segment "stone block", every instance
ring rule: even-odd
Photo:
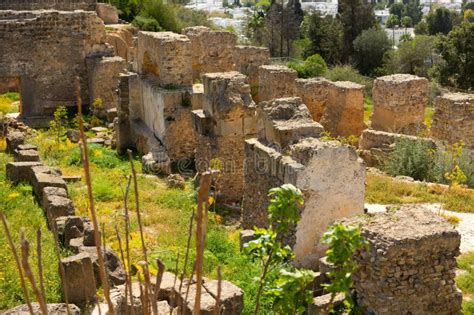
[[[183,286],[181,293],[177,296],[177,300],[176,298],[178,308],[182,308],[182,314],[189,315],[193,314],[194,304],[196,295],[197,285],[199,284],[192,284],[189,286],[189,290],[186,301],[186,295],[187,287]],[[200,310],[199,314],[204,315],[211,315],[215,313],[216,302],[212,295],[207,292],[205,288],[202,288],[201,301]]]
[[[46,187],[56,187],[63,188],[67,191],[67,186],[65,182],[61,177],[57,175],[34,171],[37,167],[33,167],[32,170],[33,175],[31,178],[31,185],[33,186],[33,190],[38,200],[43,200],[43,189]]]
[[[14,151],[14,161],[17,162],[39,162],[40,160],[39,154],[37,150],[18,150],[18,149]]]
[[[242,290],[238,287],[228,281],[223,280],[221,283],[221,291],[220,296],[221,314],[239,314],[242,312],[244,305],[244,294]],[[215,299],[217,299],[218,293],[218,280],[212,280],[204,282],[203,286],[207,292]]]
[[[10,162],[6,164],[6,176],[8,180],[10,180],[13,184],[17,184],[20,182],[30,182],[31,176],[30,171],[31,173],[31,168],[36,166],[40,166],[43,164],[40,162]]]
[[[80,308],[73,304],[68,305],[64,303],[51,303],[47,304],[47,308],[48,314],[53,315],[64,315],[68,314],[68,307],[69,309],[69,315],[81,315]],[[31,314],[29,310],[28,305],[24,304],[2,312],[2,314],[9,315],[24,315]],[[42,315],[40,304],[34,301],[31,305],[33,309],[33,315]]]
[[[373,129],[397,133],[417,135],[425,129],[424,122],[424,111],[428,101],[428,79],[407,74],[396,74],[394,75],[379,77],[374,81],[373,94],[374,111],[371,120],[371,126]]]
[[[79,253],[79,254],[62,259],[61,258],[61,263],[64,269],[65,277],[64,282],[69,302],[82,305],[83,304],[90,303],[95,300],[96,290],[95,281],[96,283],[91,257],[86,253]]]
[[[17,150],[38,150],[38,147],[36,145],[28,144],[22,144],[17,147]]]
[[[327,294],[320,296],[314,298],[312,303],[308,306],[308,315],[327,315],[331,314],[330,309],[331,305],[337,309],[338,306],[342,306],[345,297],[343,293],[337,293],[334,299],[332,298],[332,294]]]
[[[105,265],[108,279],[110,284],[117,285],[124,284],[126,280],[126,275],[121,262],[117,254],[110,248],[106,248],[105,250],[103,249]],[[84,246],[78,249],[82,253],[87,253],[91,258],[93,266],[97,286],[100,286],[100,274],[96,246]]]
[[[75,213],[75,208],[72,200],[66,197],[62,197],[57,195],[48,195],[44,197],[44,210],[48,219],[49,223],[51,224],[55,222],[56,218],[63,216],[73,216]]]
[[[193,110],[192,113],[192,117],[193,127],[196,132],[197,133],[201,135],[209,135],[212,130],[212,118],[208,116],[206,116],[203,110]]]
[[[240,72],[248,76],[249,80],[249,84],[252,86],[258,86],[258,68],[263,65],[270,64],[270,54],[269,49],[265,47],[249,46],[238,45],[234,47],[234,52],[233,56],[235,65],[235,70]]]
[[[18,146],[23,145],[25,141],[25,137],[24,133],[15,131],[14,132],[10,132],[6,137],[6,149],[7,153],[13,154],[14,152],[18,147]]]
[[[308,79],[296,79],[296,96],[300,97],[305,105],[307,106],[310,113],[313,119],[318,122],[321,120],[323,114],[329,100],[329,90],[332,83],[328,80],[323,78],[312,78]]]
[[[117,10],[113,5],[105,3],[97,3],[96,6],[96,10],[97,14],[104,22],[104,24],[117,24],[119,21],[118,11]]]
[[[296,86],[295,85],[295,81],[297,78],[297,73],[296,71],[285,66],[277,65],[264,65],[259,67],[258,82],[258,102],[271,100],[278,98],[291,97],[295,95]]]
[[[242,230],[240,233],[240,250],[242,251],[245,244],[253,240],[255,240],[256,236],[255,235],[255,231],[250,229],[245,229],[247,230]]]

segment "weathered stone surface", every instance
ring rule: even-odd
[[[14,152],[18,147],[18,146],[23,145],[25,140],[25,136],[24,133],[15,131],[14,132],[10,132],[6,137],[6,149],[7,153],[13,154]]]
[[[170,174],[166,179],[166,183],[168,187],[173,188],[184,189],[186,184],[185,180],[181,175],[177,174]]]
[[[107,274],[109,282],[114,285],[119,285],[125,283],[126,279],[126,275],[121,262],[117,254],[110,248],[106,248],[104,252],[104,259],[107,271]],[[88,254],[91,258],[93,264],[95,277],[97,285],[98,287],[100,284],[100,274],[97,255],[97,251],[95,246],[82,246],[79,250]]]
[[[238,287],[231,283],[227,281],[223,280],[221,283],[221,291],[220,296],[221,314],[239,314],[242,312],[244,304],[243,297],[244,299],[244,294],[242,290]],[[215,299],[217,299],[218,293],[218,280],[210,280],[212,281],[207,281],[202,285],[208,293]]]
[[[296,86],[295,81],[297,78],[297,73],[296,71],[285,66],[277,65],[264,65],[259,67],[258,74],[258,94],[257,98],[258,102],[271,100],[276,98],[291,97],[295,95]]]
[[[247,243],[255,239],[255,231],[250,229],[245,229],[247,230],[242,230],[240,233],[240,239],[239,237],[240,243],[240,250],[243,250],[243,246]]]
[[[97,3],[96,6],[96,11],[98,16],[103,20],[105,24],[117,24],[119,20],[118,12],[116,8],[113,5],[105,3]]]
[[[33,190],[38,199],[38,200],[42,200],[43,196],[42,197],[43,188],[48,187],[56,187],[63,188],[67,190],[67,186],[64,180],[59,176],[54,174],[50,174],[36,171],[33,171],[39,167],[33,167],[31,172],[33,173],[31,177],[31,183],[33,187]]]
[[[262,47],[250,46],[236,45],[233,51],[233,55],[235,66],[235,70],[248,76],[249,83],[252,89],[258,89],[258,68],[263,65],[270,64],[270,53],[267,47]]]
[[[199,284],[192,284],[189,286],[189,290],[186,301],[186,295],[187,287],[183,286],[181,294],[177,295],[177,305],[179,309],[182,309],[182,313],[188,315],[193,314],[194,304],[196,295],[197,285]],[[202,287],[201,301],[200,310],[199,314],[204,315],[210,315],[214,314],[215,307],[216,303],[215,299]]]
[[[305,105],[307,106],[310,113],[313,119],[318,122],[320,121],[325,110],[329,99],[329,90],[332,82],[323,78],[312,78],[308,79],[296,79],[296,95],[300,97]]]
[[[87,72],[85,59],[89,57],[104,56],[109,56],[113,53],[105,44],[105,32],[102,20],[92,11],[61,11],[45,10],[43,11],[0,11],[0,40],[2,44],[0,51],[0,77],[21,77],[20,84],[22,99],[21,113],[20,117],[29,124],[47,126],[49,120],[58,106],[76,106],[76,95],[70,92],[75,90],[75,79],[78,75],[81,80],[81,91],[84,104],[90,104],[87,85]],[[69,6],[81,7],[75,2],[42,1],[34,3],[31,1],[16,2],[20,7],[41,8]],[[8,1],[12,8],[16,7],[12,1]]]
[[[67,130],[66,135],[69,140],[73,143],[75,143],[79,142],[80,138],[80,132],[77,130]]]
[[[319,137],[324,130],[322,126],[313,120],[309,111],[305,104],[303,104],[301,99],[297,97],[291,98],[281,98],[260,103],[258,113],[257,126],[262,129],[259,132],[259,138],[267,141],[281,149],[285,148],[289,145],[303,138],[310,137]]]
[[[17,147],[17,150],[38,150],[38,147],[36,145],[28,144],[22,144]]]
[[[474,149],[474,94],[448,93],[436,98],[435,103],[435,111],[431,128],[431,136],[436,139],[443,140],[451,144],[462,140],[469,148]]]
[[[203,26],[187,27],[181,32],[190,39],[191,43],[193,79],[199,79],[203,73],[222,72],[234,70],[233,54],[237,39],[235,34],[225,31],[215,31]]]
[[[20,150],[18,149],[14,151],[14,161],[17,162],[39,162],[40,160],[39,154],[37,150]]]
[[[31,10],[50,9],[66,11],[73,10],[87,10],[94,11],[97,4],[97,0],[82,0],[78,1],[74,0],[57,0],[53,1],[49,0],[21,0],[17,1],[3,1],[0,4],[0,10]]]
[[[170,32],[139,32],[138,37],[137,52],[138,74],[151,74],[155,76],[160,86],[164,87],[177,86],[186,86],[191,87],[193,81],[191,64],[190,60],[192,59],[191,42],[187,36],[177,34]]]
[[[330,314],[330,308],[331,304],[334,307],[341,306],[344,300],[344,294],[342,293],[338,293],[333,299],[331,294],[327,294],[320,296],[314,298],[312,304],[309,305],[308,310],[308,314],[313,315],[326,315]]]
[[[359,136],[366,127],[364,123],[364,97],[363,92],[364,86],[352,82],[344,81],[330,82],[326,107],[321,118],[320,122],[331,135],[335,137],[340,136],[344,137],[353,136]]]
[[[62,259],[61,260],[64,269],[65,277],[64,281],[66,285],[65,289],[69,300],[69,302],[81,305],[87,303],[94,301],[96,292],[94,271],[93,269],[91,257],[86,253],[79,253],[79,254]]]
[[[369,311],[378,314],[460,314],[462,297],[455,284],[456,255],[459,256],[460,235],[447,221],[436,214],[413,205],[406,205],[397,210],[364,217],[348,222],[354,224],[361,224],[362,234],[370,244],[368,249],[357,252],[354,258],[358,264],[358,270],[353,274],[354,286],[357,293],[358,303]]]
[[[56,218],[63,216],[75,215],[75,208],[72,200],[66,197],[62,197],[57,195],[48,195],[43,198],[44,202],[43,207],[44,205],[44,210],[48,219],[49,223],[55,222]]]
[[[428,79],[406,74],[396,74],[377,78],[374,82],[373,95],[374,111],[371,120],[371,128],[390,132],[417,135],[425,128],[424,123],[424,110],[428,100]]]
[[[53,315],[68,315],[68,308],[69,306],[69,315],[81,315],[80,309],[76,305],[72,304],[67,305],[64,303],[58,303],[56,304],[47,304],[48,314]],[[25,304],[18,306],[6,311],[2,312],[2,314],[7,315],[25,315],[30,314],[28,306]],[[35,303],[31,303],[33,310],[33,315],[40,315],[42,314],[40,306],[38,303],[34,302]]]
[[[16,184],[20,182],[29,182],[31,178],[31,168],[35,166],[40,166],[43,164],[40,162],[10,162],[6,164],[6,175],[7,179],[11,181],[12,183]]]

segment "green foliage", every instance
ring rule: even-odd
[[[414,31],[416,35],[428,35],[429,33],[428,29],[428,25],[423,19],[422,21],[421,21],[415,26]]]
[[[160,25],[156,19],[152,18],[144,17],[139,15],[135,17],[133,21],[133,25],[139,28],[140,30],[145,31],[153,31],[157,32],[163,30]]]
[[[395,15],[391,14],[388,18],[386,22],[386,27],[389,28],[395,28],[399,23],[399,18]]]
[[[428,30],[430,35],[436,35],[440,33],[445,34],[449,33],[453,27],[453,13],[449,10],[443,7],[441,7],[429,13],[426,19],[428,26]]]
[[[127,164],[128,159],[120,155],[115,151],[110,150],[100,145],[93,144],[88,145],[89,151],[89,159],[91,163],[98,167],[108,169],[127,169],[128,165]],[[81,166],[82,164],[80,151],[78,147],[77,147],[72,150],[67,160],[67,164],[71,166]]]
[[[411,27],[413,22],[411,17],[407,16],[405,16],[399,21],[401,21],[401,25],[406,28]]]
[[[346,309],[350,312],[354,306],[354,302],[351,297],[350,291],[352,287],[352,273],[357,269],[357,264],[353,258],[355,252],[368,246],[368,243],[362,235],[360,228],[346,225],[339,223],[335,223],[329,227],[328,231],[322,237],[323,242],[327,244],[330,248],[326,251],[327,257],[327,261],[334,266],[329,273],[330,280],[330,284],[324,284],[325,289],[334,297],[336,293],[343,292],[345,295],[345,303]]]
[[[471,56],[474,56],[474,23],[464,22],[462,24],[456,27],[446,36],[440,36],[436,42],[436,47],[445,62],[436,67],[436,73],[440,82],[444,85],[453,86],[459,88],[468,90],[474,88],[474,58]]]
[[[381,66],[384,54],[391,48],[391,44],[384,30],[376,28],[372,28],[363,31],[353,42],[354,50],[354,56],[356,63],[356,65],[361,74],[368,75],[372,74],[375,69]]]
[[[365,94],[370,96],[372,92],[373,80],[360,74],[359,72],[350,65],[338,65],[325,72],[324,77],[332,81],[349,81],[360,84],[365,86]]]
[[[291,184],[285,184],[279,187],[270,189],[268,196],[271,198],[268,206],[269,218],[273,223],[278,224],[275,228],[277,233],[282,233],[287,232],[290,225],[297,223],[300,219],[299,206],[304,204],[303,196],[300,190]]]
[[[19,110],[18,106],[15,106],[13,103],[19,100],[19,95],[18,93],[8,92],[10,93],[0,94],[0,117],[2,113],[4,114],[9,113],[18,112]]]
[[[56,135],[57,144],[58,142],[59,144],[61,135],[64,134],[65,131],[67,127],[68,121],[67,110],[65,106],[58,106],[55,111],[53,119],[49,122],[50,133],[51,132]]]
[[[323,58],[320,55],[316,54],[309,57],[302,63],[291,62],[287,65],[298,72],[298,77],[303,78],[307,78],[320,76],[324,74],[327,70],[327,66]]]
[[[422,16],[421,6],[419,6],[419,2],[415,0],[408,0],[410,1],[405,1],[402,3],[394,3],[390,8],[390,14],[396,15],[399,21],[400,19],[400,21],[405,17],[409,17],[414,25],[415,24],[416,24],[421,20]]]

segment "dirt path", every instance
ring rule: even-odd
[[[432,211],[438,213],[441,207],[441,212],[447,215],[459,217],[460,221],[456,228],[461,235],[461,244],[460,249],[462,253],[474,251],[474,213],[466,213],[444,210],[439,203],[428,203],[424,204],[420,204],[418,205],[428,211]],[[365,206],[369,213],[383,212],[386,211],[388,205],[376,204],[366,204]]]

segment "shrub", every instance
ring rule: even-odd
[[[132,23],[132,24],[140,29],[140,30],[145,31],[156,31],[154,32],[162,31],[162,29],[157,20],[153,18],[151,18],[145,17],[140,15],[135,17]]]
[[[319,76],[323,75],[327,71],[327,67],[326,63],[322,57],[318,53],[308,57],[303,63],[291,62],[287,65],[298,72],[298,77],[303,78],[307,78]]]
[[[373,80],[360,74],[359,72],[350,65],[338,65],[327,71],[323,76],[332,81],[349,81],[360,84],[365,86],[365,95],[371,95],[372,93]]]

